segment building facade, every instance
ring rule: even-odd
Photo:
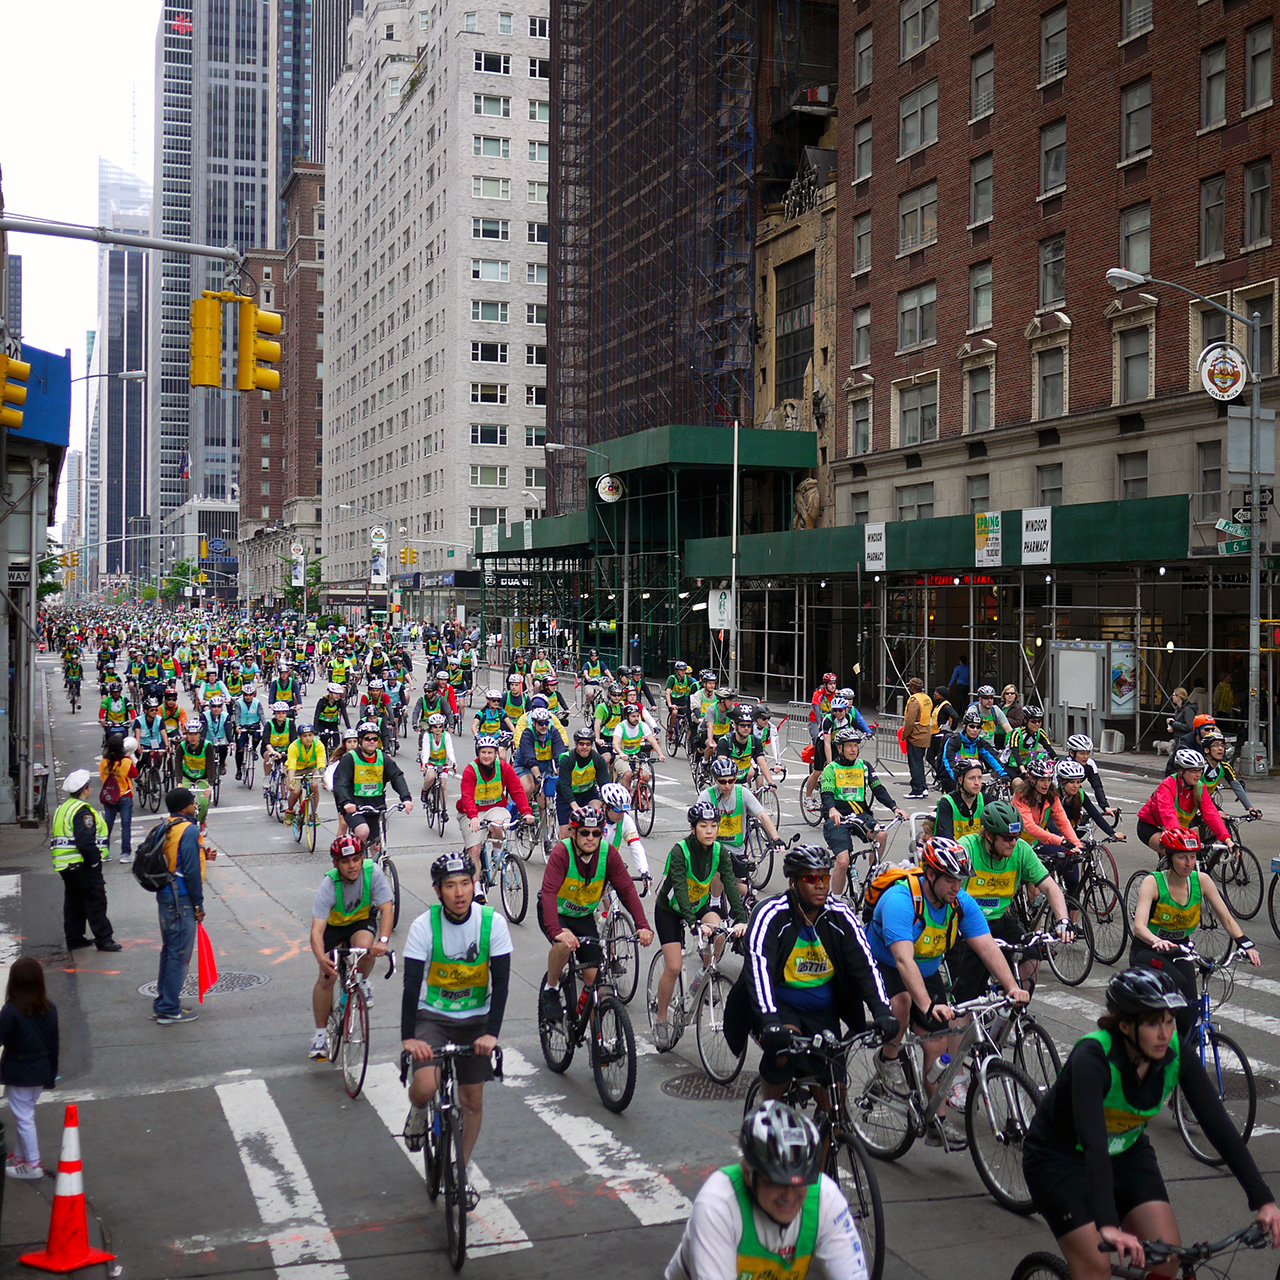
[[[6,323],[9,334],[14,338],[20,340],[22,333],[23,292],[22,255],[9,255],[6,282]]]

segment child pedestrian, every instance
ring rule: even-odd
[[[37,1100],[43,1089],[54,1087],[58,1072],[59,1037],[56,1007],[48,1000],[41,964],[32,957],[21,957],[11,967],[4,1005],[0,1009],[0,1083],[4,1084],[15,1131],[14,1151],[6,1160],[5,1175],[19,1179],[34,1180],[44,1177],[34,1116]]]

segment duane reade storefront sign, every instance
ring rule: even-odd
[[[1023,565],[1050,564],[1052,559],[1051,538],[1051,516],[1052,508],[1048,507],[1022,509],[1022,532],[1021,561]]]

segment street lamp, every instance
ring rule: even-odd
[[[1228,308],[1212,298],[1179,283],[1120,268],[1113,268],[1106,271],[1106,281],[1118,291],[1139,285],[1152,284],[1174,288],[1247,327],[1252,335],[1251,375],[1252,391],[1249,461],[1253,524],[1250,540],[1249,594],[1250,598],[1248,740],[1245,750],[1250,772],[1259,773],[1266,769],[1267,751],[1260,738],[1259,688],[1260,684],[1260,532],[1261,519],[1259,466],[1261,405],[1260,401],[1261,317],[1257,311],[1247,317]]]
[[[79,381],[101,378],[116,378],[122,381],[129,381],[142,382],[147,380],[147,372],[142,369],[111,372],[102,372],[83,375],[70,379],[72,383]]]

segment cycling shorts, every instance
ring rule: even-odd
[[[415,1031],[416,1038],[437,1049],[447,1043],[470,1045],[487,1033],[488,1015],[466,1018],[451,1018],[420,1008],[417,1012]],[[494,1078],[491,1058],[481,1056],[467,1056],[455,1059],[454,1065],[457,1081],[461,1084],[482,1084]],[[414,1062],[414,1072],[433,1066],[431,1062]]]
[[[603,955],[599,943],[599,932],[594,911],[583,916],[565,915],[558,916],[559,929],[567,929],[581,941],[577,953],[580,963],[589,966],[598,965],[603,962]],[[544,934],[547,932],[539,893],[536,903],[537,924]]]
[[[362,931],[375,935],[377,920],[372,913],[367,918],[342,925],[334,925],[326,923],[323,936],[323,948],[326,954],[337,948],[344,948],[351,944],[352,936]]]
[[[665,906],[658,903],[654,910],[654,929],[660,945],[672,943],[683,946],[685,922],[682,917]],[[696,918],[700,923],[709,912],[718,911],[718,906],[713,902],[709,902],[696,913]]]
[[[762,1080],[772,1085],[784,1084],[795,1076],[815,1075],[821,1078],[825,1073],[821,1054],[789,1054],[780,1064],[777,1053],[766,1051],[762,1053],[759,1071]],[[780,1008],[778,1015],[785,1025],[797,1027],[802,1034],[814,1035],[828,1029],[839,1038],[841,1032],[839,1016],[835,1011],[809,1011],[802,1015]]]
[[[907,990],[897,966],[880,965],[880,974],[884,984],[887,999],[891,1001],[898,994]],[[932,1001],[945,1003],[948,998],[945,980],[941,969],[923,979],[926,990]],[[912,1000],[910,1022],[914,1030],[928,1032],[937,1030],[939,1027],[930,1023]]]

